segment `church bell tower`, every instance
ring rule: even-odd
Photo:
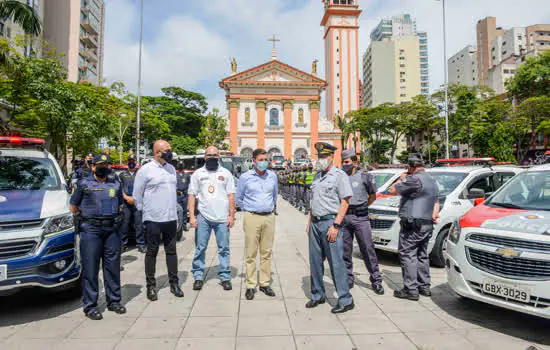
[[[359,109],[359,93],[360,89],[359,70],[359,41],[358,37],[359,27],[358,19],[362,12],[359,7],[356,0],[323,0],[324,6],[324,14],[321,24],[324,29],[325,51],[325,78],[328,83],[326,94],[326,111],[328,120],[334,121],[336,115],[344,116],[347,112]]]

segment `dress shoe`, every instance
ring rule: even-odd
[[[428,288],[423,289],[419,288],[419,294],[426,297],[431,297],[432,295],[431,290]]]
[[[197,291],[201,290],[204,284],[205,283],[201,280],[195,280],[194,284],[193,285],[193,290]]]
[[[108,306],[108,310],[114,312],[118,314],[125,314],[127,311],[127,309],[123,306],[119,304],[113,304],[115,305]]]
[[[157,292],[155,287],[148,287],[147,290],[147,298],[151,301],[156,301],[158,298]]]
[[[102,320],[103,318],[102,314],[98,310],[94,310],[89,312],[86,314],[86,317],[90,319],[95,321]]]
[[[139,253],[145,254],[146,252],[146,248],[144,247],[138,247],[138,249],[137,249]]]
[[[245,295],[247,300],[253,300],[255,295],[255,289],[247,289]]]
[[[304,306],[307,308],[313,308],[317,307],[317,306],[325,303],[326,302],[323,298],[323,300],[312,300],[308,301],[308,303]]]
[[[374,284],[373,286],[372,284],[373,291],[378,295],[383,295],[385,293],[384,288],[381,284]]]
[[[331,311],[333,314],[344,313],[353,309],[354,309],[355,306],[353,302],[352,303],[346,306],[344,306],[336,305]]]
[[[184,224],[183,227],[183,231],[188,232],[189,230],[188,226],[186,225],[188,224]]]
[[[396,297],[402,299],[406,299],[414,301],[418,301],[419,299],[419,295],[410,293],[410,292],[404,289],[400,289],[402,290],[394,291],[394,297]]]
[[[179,298],[184,297],[184,293],[178,284],[174,283],[172,284],[170,284],[170,290],[172,294]]]
[[[270,286],[265,286],[267,287],[260,287],[260,291],[264,293],[266,295],[270,297],[275,297],[276,294]]]
[[[222,281],[221,284],[223,288],[225,291],[229,291],[232,290],[232,285],[231,281]]]

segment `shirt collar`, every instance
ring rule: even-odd
[[[153,158],[153,162],[157,165],[157,167],[161,168],[165,168],[168,163],[166,163],[163,165],[159,162],[154,159]]]

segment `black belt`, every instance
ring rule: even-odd
[[[313,222],[317,222],[321,221],[332,220],[336,218],[337,216],[337,214],[329,214],[331,215],[317,216],[313,216],[312,218]]]
[[[115,224],[117,219],[117,217],[112,217],[114,218],[83,218],[83,222],[89,223],[95,226],[110,226]]]
[[[411,218],[410,218],[401,218],[401,223],[408,224],[414,223],[422,225],[427,225],[434,224],[432,219]]]
[[[274,211],[268,212],[253,212],[249,211],[249,213],[256,215],[263,216],[268,216],[274,213],[272,212]]]
[[[348,215],[363,216],[367,216],[369,215],[368,208],[358,207],[349,207],[346,213]]]

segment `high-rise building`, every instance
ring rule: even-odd
[[[498,36],[502,36],[505,31],[501,28],[496,26],[496,17],[488,17],[479,21],[476,26],[477,50],[478,72],[478,79],[479,85],[488,85],[489,75],[488,76],[489,70],[493,65],[492,56],[492,46],[493,42]]]
[[[44,29],[44,38],[55,47],[58,52],[64,55],[63,60],[68,70],[68,81],[86,81],[98,85],[102,82],[104,24],[105,10],[103,0],[65,0],[63,1],[46,1],[45,6]]]
[[[539,52],[541,51],[550,50],[550,24],[537,24],[526,27],[525,31],[526,35],[526,49],[528,52],[533,51]]]
[[[415,19],[407,14],[394,16],[390,19],[383,19],[371,33],[371,44],[363,56],[363,80],[364,84],[363,105],[367,107],[372,107],[382,103],[389,102],[398,103],[411,100],[415,96],[420,94],[429,95],[429,73],[428,44],[427,32],[418,32]]]
[[[478,85],[478,75],[477,52],[476,48],[470,45],[468,45],[450,58],[448,60],[449,73],[448,80],[449,84],[458,84],[472,87]]]

